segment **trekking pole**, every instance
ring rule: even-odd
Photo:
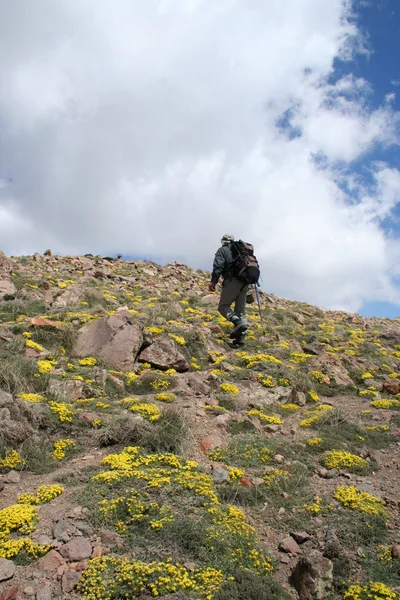
[[[255,285],[254,283],[254,287],[256,294],[256,295],[259,311],[260,319],[263,324],[263,319],[262,314],[260,301],[258,292],[256,283]]]

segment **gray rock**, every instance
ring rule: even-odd
[[[69,521],[70,520],[62,519],[55,523],[53,530],[53,534],[55,538],[61,541],[66,541],[68,542],[70,538],[78,533],[78,531],[74,524]],[[65,540],[65,535],[67,535],[69,539]]]
[[[10,579],[14,576],[16,569],[14,563],[10,560],[4,558],[0,558],[0,582],[6,581]]]
[[[75,538],[70,541],[66,544],[60,549],[60,554],[66,559],[70,561],[79,561],[84,560],[90,557],[92,552],[92,547],[90,541],[85,538],[81,537],[79,538]]]
[[[133,370],[134,363],[138,352],[142,344],[143,338],[142,329],[140,325],[135,322],[132,315],[127,311],[122,311],[112,316],[98,319],[86,325],[79,330],[78,338],[73,350],[73,354],[78,357],[97,356],[107,364],[117,369],[125,372]]]
[[[179,372],[187,371],[189,369],[189,365],[185,357],[178,349],[176,342],[167,336],[161,336],[155,340],[153,344],[141,352],[138,358],[139,361],[143,362],[147,362],[153,366],[162,370],[166,370],[170,368],[174,368]]]
[[[326,477],[328,479],[333,479],[337,477],[338,477],[339,473],[338,469],[334,468],[327,470]]]
[[[13,470],[12,470],[4,477],[4,481],[7,483],[12,484],[17,484],[19,483],[21,478],[19,473]]]
[[[222,467],[218,467],[213,470],[213,478],[215,483],[217,484],[221,484],[225,483],[229,480],[230,476],[228,471]]]
[[[36,600],[52,600],[53,596],[50,586],[45,586],[36,592]]]
[[[293,570],[290,580],[291,585],[296,589],[299,595],[299,600],[323,600],[327,598],[332,588],[333,580],[333,565],[331,561],[323,556],[319,551],[311,551],[307,557],[304,556],[300,558]]]
[[[294,389],[293,389],[289,397],[288,401],[289,403],[293,403],[299,406],[304,406],[306,403],[306,396],[304,392],[298,391]]]

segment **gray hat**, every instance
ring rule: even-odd
[[[234,241],[235,239],[233,235],[229,234],[224,234],[224,235],[221,240],[221,244],[223,245],[227,245]]]

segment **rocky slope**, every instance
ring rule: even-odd
[[[329,311],[262,293],[262,322],[252,293],[248,298],[248,314],[251,327],[246,347],[238,351],[227,344],[230,327],[216,312],[218,295],[207,293],[209,274],[176,263],[162,267],[153,263],[97,257],[58,257],[48,253],[8,259],[0,253],[0,598],[81,598],[92,600],[163,597],[225,600],[336,599],[400,599],[399,468],[400,322]]]

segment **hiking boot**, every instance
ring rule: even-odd
[[[239,337],[242,333],[246,332],[247,328],[247,326],[241,318],[235,315],[233,316],[232,316],[230,320],[234,324],[234,328],[231,332],[229,336],[231,339],[235,339]]]
[[[244,346],[245,344],[246,333],[244,332],[243,332],[236,338],[232,342],[234,346]]]

